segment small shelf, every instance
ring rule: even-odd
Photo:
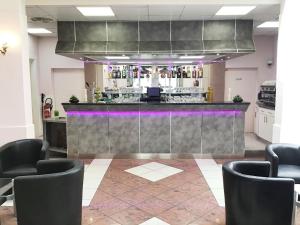
[[[63,148],[50,147],[49,150],[50,151],[60,153],[67,154],[67,149]]]

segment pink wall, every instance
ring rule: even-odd
[[[247,68],[257,68],[258,72],[258,86],[263,82],[267,80],[276,80],[276,66],[277,40],[277,36],[254,36],[254,40],[256,48],[256,52],[252,54],[247,55],[227,61],[226,64],[226,69]],[[268,66],[267,63],[268,59],[273,61],[273,66]]]
[[[39,65],[40,87],[40,93],[44,93],[48,96],[53,96],[53,90],[52,71],[53,69],[64,68],[69,68],[76,69],[78,68],[83,69],[84,67],[84,63],[78,60],[73,59],[55,54],[55,49],[57,41],[57,37],[42,37],[44,38],[39,38],[39,44],[38,42],[39,50]]]

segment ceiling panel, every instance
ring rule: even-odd
[[[117,19],[123,21],[147,21],[149,20],[149,16],[147,15],[137,16],[139,15],[117,15]]]
[[[180,20],[209,20],[213,17],[211,16],[203,16],[199,14],[198,15],[194,14],[195,15],[182,15],[180,18]]]
[[[181,15],[182,12],[185,6],[176,6],[166,5],[160,6],[154,5],[150,5],[149,8],[149,14],[150,16],[163,15]]]
[[[63,6],[59,7],[55,6],[40,6],[40,9],[47,13],[48,14],[54,17],[58,20],[60,20],[73,21],[74,19],[75,18],[79,20],[86,20],[86,17],[85,17],[77,10],[75,6]]]
[[[163,15],[151,16],[150,14],[149,19],[149,21],[164,21],[175,20],[179,20],[180,16],[181,15],[172,15],[174,16],[167,15]]]
[[[254,15],[259,14],[263,14],[265,13],[270,14],[278,14],[279,16],[280,10],[280,5],[258,5],[255,9],[250,12],[249,14]]]
[[[126,16],[133,16],[131,15],[138,16],[148,16],[148,7],[146,6],[112,6],[112,9],[116,16],[122,15],[123,17]]]
[[[182,16],[192,16],[197,15],[210,16],[215,15],[218,10],[219,10],[220,6],[212,5],[198,5],[192,6],[188,5],[187,7],[186,5],[183,11]]]
[[[52,17],[50,14],[43,10],[39,7],[38,6],[34,6],[32,7],[26,7],[26,13],[28,18],[30,19],[32,17],[50,17],[54,19],[56,19],[56,17]]]

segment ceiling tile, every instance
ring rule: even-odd
[[[279,15],[280,13],[280,5],[258,5],[255,9],[250,12],[249,14],[255,15],[260,14],[266,14],[264,13],[271,14],[275,14]]]
[[[124,15],[120,14],[116,16],[118,20],[127,21],[148,21],[149,19],[148,15]]]
[[[37,6],[33,6],[35,7],[26,7],[26,14],[29,19],[32,17],[52,17],[51,15],[43,10],[39,7]]]
[[[158,5],[154,6],[150,5],[149,8],[149,14],[150,16],[165,15],[181,15],[182,12],[184,8],[184,6],[170,6],[170,5],[156,6]]]
[[[220,6],[212,5],[186,5],[184,9],[182,15],[182,16],[197,15],[207,16],[211,16],[215,15],[218,10],[219,10]]]
[[[175,20],[179,20],[180,16],[178,15],[172,15],[174,16],[167,15],[163,15],[151,16],[150,14],[149,19],[151,21],[164,21]]]
[[[213,17],[211,16],[203,16],[199,14],[198,15],[194,14],[190,14],[192,15],[182,15],[180,18],[180,20],[209,20]]]
[[[81,14],[74,6],[59,6],[61,7],[53,6],[40,6],[41,10],[45,11],[48,14],[54,17],[58,20],[63,21],[67,21],[80,20],[78,21],[86,20],[86,17]]]
[[[134,15],[135,16],[143,15],[144,16],[148,15],[148,7],[146,6],[112,6],[112,9],[116,16],[118,17],[119,15],[126,16],[124,15],[130,16]]]

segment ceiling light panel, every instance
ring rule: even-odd
[[[255,6],[224,6],[216,13],[217,17],[219,15],[227,16],[242,15],[246,15],[251,11],[257,7]]]
[[[259,25],[258,28],[278,28],[279,26],[279,21],[268,21],[266,22],[265,22]]]
[[[106,17],[112,16],[116,16],[110,7],[75,7],[85,16],[90,16],[95,17],[100,16],[98,17],[104,16],[108,16]]]

